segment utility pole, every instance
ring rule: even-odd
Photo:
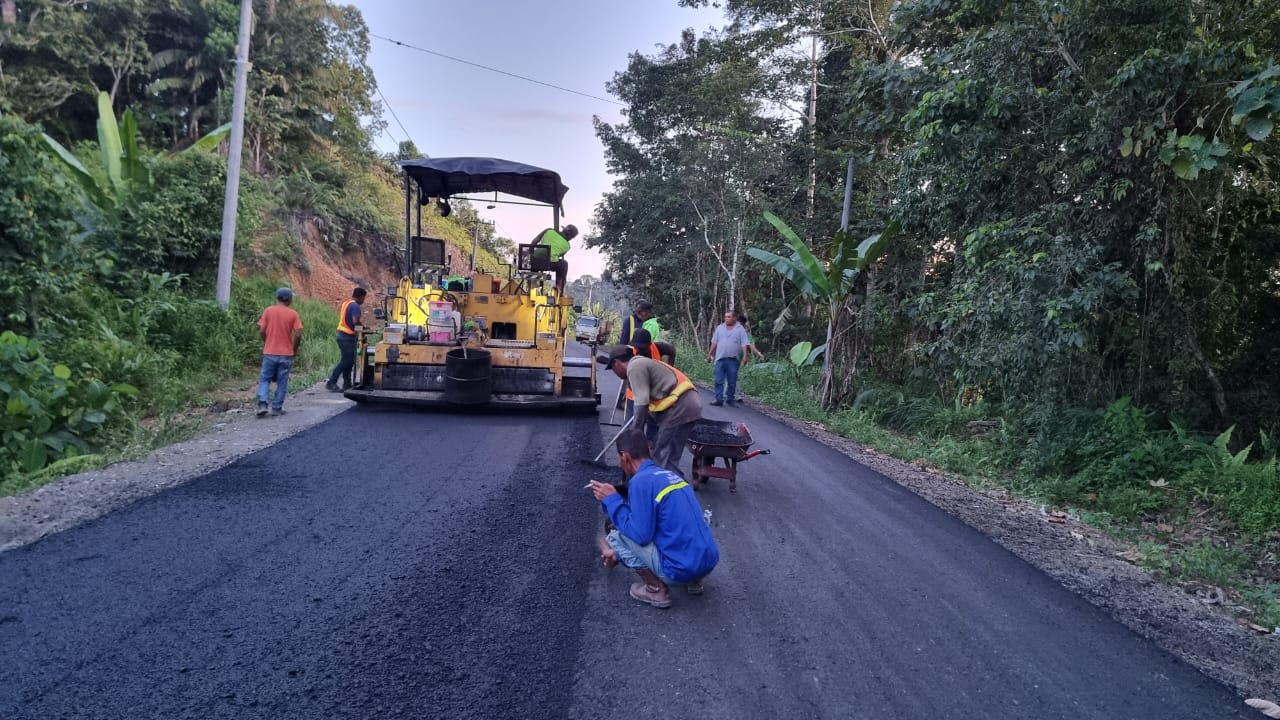
[[[236,61],[231,131],[219,260],[216,284],[216,300],[224,310],[229,308],[231,292],[232,268],[234,252],[244,129],[244,121],[252,9],[252,0],[241,0],[241,8]]]

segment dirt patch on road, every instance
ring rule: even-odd
[[[126,506],[140,499],[181,484],[223,467],[240,458],[274,444],[328,419],[354,405],[341,395],[325,391],[321,383],[292,396],[285,403],[285,416],[258,418],[246,407],[229,407],[227,403],[221,403],[209,431],[189,440],[156,451],[140,460],[114,464],[102,469],[68,476],[23,495],[0,497],[0,552],[26,545],[43,537],[78,525]]]
[[[750,407],[834,449],[889,478],[981,532],[1104,611],[1123,624],[1212,677],[1230,685],[1245,697],[1280,698],[1280,636],[1259,634],[1240,625],[1226,614],[1181,589],[1162,583],[1145,570],[1116,557],[1133,547],[1061,513],[1051,513],[1032,502],[1010,496],[1006,491],[973,489],[959,480],[880,453],[828,431],[818,423],[797,420],[777,410],[754,402]]]

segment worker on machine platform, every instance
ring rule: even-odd
[[[562,296],[567,281],[568,265],[564,257],[570,249],[570,241],[578,235],[578,229],[571,224],[558,231],[554,228],[548,228],[544,230],[535,238],[534,243],[546,245],[550,248],[550,256],[551,266],[555,274],[555,282],[557,293]]]
[[[683,477],[680,467],[681,458],[696,421],[702,417],[702,402],[693,383],[679,370],[658,360],[636,355],[635,348],[623,345],[615,347],[608,355],[598,360],[618,376],[629,382],[634,402],[634,428],[643,429],[651,416],[656,422],[658,430],[653,442],[653,459],[655,464]]]
[[[620,466],[629,477],[627,499],[623,499],[612,484],[594,481],[588,486],[616,528],[599,541],[603,564],[610,568],[620,563],[636,571],[642,580],[630,586],[631,598],[658,608],[668,608],[672,603],[669,583],[685,583],[690,594],[702,594],[704,579],[718,563],[719,552],[700,505],[689,486],[680,476],[657,466],[651,458],[647,440],[640,431],[629,429],[620,434],[616,442]]]

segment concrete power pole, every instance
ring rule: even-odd
[[[216,300],[224,310],[229,308],[231,287],[243,142],[249,50],[252,8],[252,0],[241,0],[241,7],[236,62],[231,131],[219,260],[216,284]]]

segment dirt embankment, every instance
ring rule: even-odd
[[[403,258],[402,240],[372,236],[358,239],[358,248],[338,251],[326,243],[314,217],[290,221],[288,231],[301,243],[302,257],[287,271],[292,288],[302,296],[326,300],[336,308],[348,297],[355,286],[366,287],[379,302],[387,288],[397,284],[401,278]],[[448,253],[451,273],[467,273],[470,250],[451,246]]]

